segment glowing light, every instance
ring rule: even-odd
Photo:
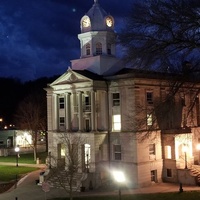
[[[185,154],[188,150],[188,149],[187,145],[183,145],[183,148],[182,149]]]
[[[113,176],[116,182],[120,183],[125,182],[125,177],[123,172],[121,171],[113,171]]]
[[[19,152],[20,150],[21,149],[17,146],[16,148],[15,146],[15,152]]]

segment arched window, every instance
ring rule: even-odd
[[[88,42],[86,45],[86,55],[90,55],[90,44]]]
[[[97,44],[96,42],[96,55],[102,55],[102,45],[99,41]]]
[[[110,55],[111,55],[111,44],[108,44],[107,47],[107,54]]]

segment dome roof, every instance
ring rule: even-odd
[[[91,9],[83,16],[81,20],[81,24],[84,19],[85,17],[89,17],[90,21],[90,25],[86,30],[82,30],[85,29],[81,26],[82,32],[91,31],[104,31],[109,29],[113,30],[113,25],[109,27],[106,24],[106,19],[107,17],[112,18],[112,21],[114,21],[113,17],[107,14],[107,12],[99,5],[98,0],[94,0],[94,3]]]

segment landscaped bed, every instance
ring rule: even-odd
[[[6,191],[12,187],[12,186],[16,184],[19,179],[27,174],[28,173],[37,170],[38,168],[31,167],[17,166],[19,167],[13,166],[0,166],[0,193],[2,193]]]

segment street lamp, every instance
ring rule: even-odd
[[[113,171],[113,175],[116,182],[118,182],[119,188],[119,200],[121,200],[121,183],[125,182],[125,177],[123,172],[121,171]]]
[[[20,148],[17,146],[16,148],[15,146],[16,158],[16,167],[18,167],[18,162],[19,152]]]
[[[188,148],[187,145],[184,144],[183,149],[183,151],[185,155],[185,169],[187,169],[187,152]]]

